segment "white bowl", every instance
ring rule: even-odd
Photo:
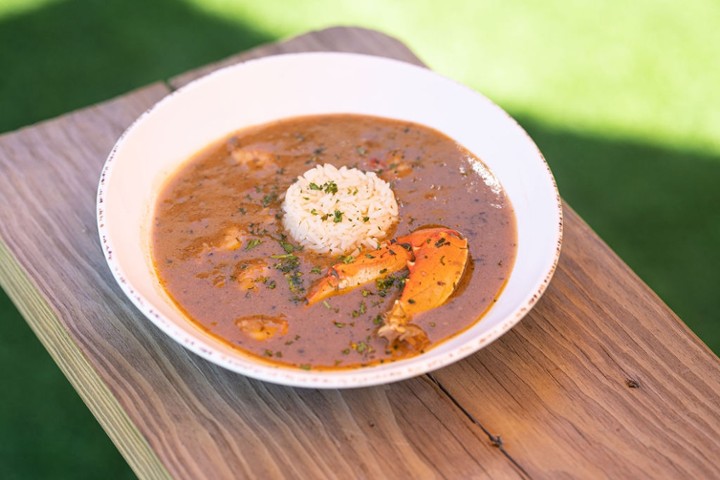
[[[197,354],[227,369],[268,382],[305,387],[338,388],[366,386],[401,380],[440,368],[480,350],[515,325],[533,306],[547,286],[558,261],[562,232],[561,203],[551,172],[534,142],[508,114],[478,93],[429,70],[401,62],[378,57],[341,53],[305,53],[267,57],[222,69],[192,83],[163,99],[134,123],[117,142],[102,171],[97,202],[99,232],[106,259],[121,288],[142,313],[170,337]],[[326,113],[357,113],[412,121],[435,128],[462,144],[486,163],[503,185],[516,211],[518,242],[517,258],[505,289],[492,309],[473,327],[421,355],[401,361],[354,370],[310,371],[267,364],[233,349],[198,328],[182,314],[159,285],[150,256],[150,215],[160,185],[176,168],[198,150],[240,128],[286,117]]]

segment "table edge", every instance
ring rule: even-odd
[[[138,478],[169,479],[170,475],[147,441],[131,420],[116,397],[85,356],[80,348],[61,348],[61,345],[76,345],[54,310],[43,296],[41,290],[30,277],[2,239],[0,239],[0,286],[7,294],[38,339],[125,459]]]

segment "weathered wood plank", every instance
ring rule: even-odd
[[[284,388],[248,379],[208,364],[168,339],[138,313],[115,284],[105,264],[97,238],[95,222],[95,191],[100,169],[115,140],[136,116],[167,92],[158,86],[0,138],[0,238],[2,242],[0,280],[39,336],[139,476],[158,479],[168,474],[180,478],[293,477],[519,477],[519,472],[431,380],[425,377],[388,386],[340,392]],[[378,51],[402,50],[393,39],[374,42]],[[332,50],[332,41],[343,36],[343,30],[336,30],[332,37],[314,43]],[[291,41],[278,47],[290,50]],[[305,49],[305,40],[293,48]],[[358,31],[346,30],[352,39]]]
[[[118,296],[108,288],[109,274],[98,275],[104,267],[93,216],[95,183],[100,171],[100,156],[94,161],[88,160],[113,144],[118,134],[148,107],[168,93],[164,85],[157,84],[108,102],[11,134],[0,136],[0,283],[52,357],[127,460],[133,470],[146,478],[168,478],[168,472],[114,393],[118,386],[106,381],[97,365],[98,358],[79,345],[79,340],[92,345],[96,337],[116,334],[108,330],[117,315],[106,298]]]
[[[494,344],[465,361],[434,373],[436,380],[487,430],[502,437],[505,448],[533,478],[714,478],[720,470],[720,361],[632,271],[612,252],[570,208],[565,208],[566,227],[562,258],[550,288],[528,317]]]

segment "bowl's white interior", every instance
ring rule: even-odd
[[[108,263],[121,286],[138,308],[163,331],[196,353],[227,368],[268,381],[300,386],[347,387],[377,384],[405,378],[446,365],[483,347],[513,326],[524,315],[545,288],[557,262],[561,232],[561,213],[558,194],[551,173],[534,143],[508,115],[480,94],[430,71],[404,63],[377,57],[335,53],[309,53],[270,57],[230,67],[195,82],[164,99],[142,117],[121,138],[108,159],[98,192],[98,218],[101,238]],[[427,125],[448,135],[483,159],[503,185],[515,208],[518,230],[518,254],[511,277],[497,304],[472,328],[423,355],[400,362],[358,370],[330,372],[311,372],[263,364],[231,349],[194,326],[172,304],[157,283],[149,253],[149,219],[155,196],[166,177],[198,150],[240,128],[285,117],[322,113],[358,113],[408,120]]]

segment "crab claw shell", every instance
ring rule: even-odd
[[[385,323],[377,330],[377,335],[386,339],[389,345],[396,345],[405,344],[415,351],[422,351],[431,343],[426,333],[418,326],[409,322],[410,319],[404,311],[402,305],[398,299],[390,311],[385,315]]]
[[[378,331],[378,335],[387,338],[389,342],[410,340],[413,335],[426,336],[418,326],[408,331],[410,322],[415,315],[433,309],[445,303],[455,290],[463,275],[468,261],[468,241],[457,231],[446,228],[431,228],[418,231],[398,239],[398,244],[409,244],[415,260],[408,262],[409,274],[400,298],[396,300],[392,308],[385,316],[385,323]],[[416,343],[423,344],[422,339],[418,338]]]
[[[359,286],[373,281],[383,275],[388,275],[406,267],[410,258],[410,254],[407,249],[398,244],[391,244],[375,250],[363,253],[356,259],[348,264],[342,263],[331,266],[326,276],[312,286],[306,297],[307,303],[311,305],[334,295],[342,293]]]

